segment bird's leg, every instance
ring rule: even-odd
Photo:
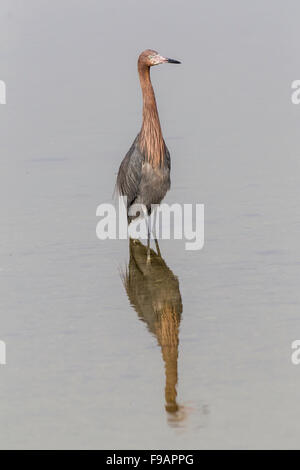
[[[150,242],[151,236],[149,220],[148,218],[147,228],[148,233],[147,246],[147,263],[150,263],[151,262],[150,251]]]
[[[153,231],[154,239],[155,243],[158,256],[161,258],[161,254],[157,238],[156,234],[155,225],[154,223]]]
[[[148,236],[147,243],[147,263],[149,263],[151,262],[150,251],[150,247],[151,233],[150,220],[149,215],[147,219],[146,218]]]
[[[161,254],[157,238],[155,237],[154,239],[155,243],[158,256],[161,258]]]
[[[146,216],[146,220],[148,236],[147,245],[147,263],[150,263],[150,249],[151,233],[150,218],[147,214]]]
[[[157,212],[154,212],[153,210],[154,217],[154,221],[152,231],[154,238],[155,243],[158,256],[161,258],[161,254],[157,238],[156,231],[156,224]]]

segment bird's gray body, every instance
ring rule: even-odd
[[[170,153],[165,145],[165,157],[163,160],[162,165],[154,168],[149,162],[140,148],[138,135],[134,141],[130,149],[123,160],[120,166],[117,179],[117,188],[120,195],[127,197],[127,212],[133,204],[143,204],[147,209],[149,216],[151,212],[151,205],[160,204],[166,193],[170,188]]]

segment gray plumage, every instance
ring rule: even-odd
[[[160,204],[166,193],[170,188],[170,153],[165,145],[165,157],[163,161],[162,166],[154,168],[147,160],[139,145],[139,134],[134,141],[130,149],[123,160],[120,166],[117,178],[117,188],[120,195],[127,197],[127,212],[133,204],[142,204],[146,206],[149,215],[151,214],[151,204]]]

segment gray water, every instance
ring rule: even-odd
[[[0,366],[0,448],[174,448],[299,448],[300,412],[299,400],[300,368],[291,363],[291,342],[300,337],[299,158],[300,106],[291,104],[291,82],[299,77],[299,1],[156,1],[2,0],[0,22],[0,77],[7,85],[7,105],[0,105],[1,172],[0,337],[7,346],[7,364]],[[111,201],[118,166],[141,126],[141,96],[136,68],[137,55],[147,47],[183,62],[181,66],[163,65],[151,71],[164,135],[172,157],[172,187],[165,202],[205,204],[205,244],[202,251],[185,251],[184,241],[159,242],[165,264],[159,274],[173,286],[164,291],[174,314],[164,334],[162,324],[154,322],[147,296],[137,309],[129,300],[122,279],[128,272],[129,252],[127,240],[99,241],[96,236],[96,207],[101,203]],[[147,286],[158,303],[161,294],[150,275]],[[165,396],[166,379],[170,388]],[[170,333],[169,344],[163,338]]]

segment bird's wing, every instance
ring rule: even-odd
[[[116,184],[119,194],[123,196],[127,196],[127,208],[131,205],[137,196],[142,174],[142,165],[144,158],[139,148],[138,141],[138,136],[137,136],[130,149],[124,158],[120,166],[117,178],[117,182]]]
[[[170,154],[168,149],[165,143],[165,159],[166,165],[169,170],[171,170],[171,163]]]

